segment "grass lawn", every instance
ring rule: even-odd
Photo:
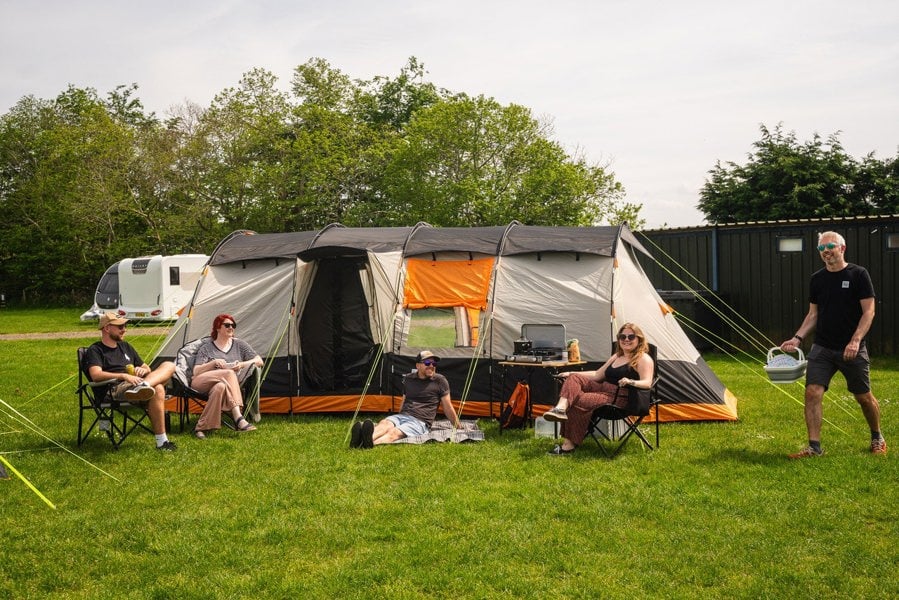
[[[825,404],[824,458],[790,462],[785,456],[805,443],[800,385],[769,385],[759,363],[747,367],[719,354],[706,359],[739,400],[740,422],[662,425],[660,450],[644,451],[636,439],[612,461],[587,444],[571,457],[546,456],[553,440],[534,438],[532,430],[499,433],[493,420],[480,419],[488,441],[472,444],[401,445],[362,451],[345,448],[349,416],[264,416],[257,433],[221,432],[202,442],[175,431],[176,454],[156,452],[150,434],[134,434],[117,452],[98,435],[76,448],[75,348],[97,340],[95,326],[77,324],[78,309],[29,315],[0,311],[0,334],[30,331],[84,331],[83,338],[0,341],[0,401],[0,454],[57,506],[53,510],[15,476],[0,480],[0,598],[571,598],[899,598],[899,490],[897,394],[899,390],[899,359],[875,357],[872,376],[892,454],[871,457],[864,419],[839,378]],[[150,355],[159,338],[129,329],[129,340]],[[13,406],[65,451],[9,415]]]

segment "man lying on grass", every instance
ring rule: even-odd
[[[457,428],[462,426],[450,400],[450,388],[447,379],[436,371],[440,358],[429,351],[421,351],[416,360],[416,370],[406,375],[403,380],[404,391],[400,413],[386,417],[375,425],[369,420],[354,423],[351,434],[350,448],[371,448],[375,445],[392,443],[403,438],[428,434],[435,420],[438,406],[442,407],[443,412]]]

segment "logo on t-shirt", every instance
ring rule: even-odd
[[[842,287],[843,289],[847,289],[850,287],[850,283],[848,280],[844,280],[843,282],[842,280]]]

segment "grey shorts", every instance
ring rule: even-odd
[[[401,413],[388,416],[384,419],[391,422],[408,437],[412,437],[426,434],[430,431],[426,423],[414,417]]]
[[[848,362],[843,359],[843,352],[829,349],[818,345],[813,345],[807,357],[808,363],[806,369],[806,385],[822,385],[826,391],[832,379],[836,372],[841,372],[845,378],[849,392],[856,394],[862,394],[870,391],[870,365],[866,346],[863,342],[855,359]]]

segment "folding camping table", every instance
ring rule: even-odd
[[[502,366],[502,383],[501,387],[504,391],[506,386],[507,372],[510,367],[524,367],[527,374],[527,383],[531,386],[533,376],[537,369],[541,369],[548,374],[554,383],[555,399],[559,396],[560,385],[558,381],[555,377],[558,373],[560,368],[577,366],[586,364],[586,361],[576,361],[572,362],[564,360],[553,360],[537,362],[526,362],[510,360],[497,362]],[[526,422],[530,424],[533,419],[532,415],[533,399],[529,394],[525,415]],[[499,414],[502,414],[506,401],[505,393],[500,399],[500,407]]]

